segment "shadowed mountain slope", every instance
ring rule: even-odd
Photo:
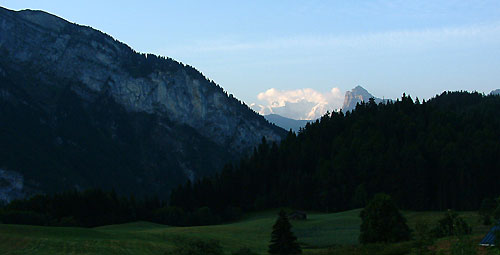
[[[0,144],[0,168],[6,173],[20,175],[17,187],[8,181],[0,187],[0,191],[19,193],[48,192],[72,188],[100,187],[113,188],[122,193],[165,194],[176,184],[217,171],[228,159],[237,158],[249,151],[264,137],[272,141],[279,141],[286,131],[271,124],[195,69],[171,59],[148,54],[139,54],[126,45],[95,29],[74,24],[42,11],[11,11],[0,7]],[[10,179],[2,175],[0,181]]]

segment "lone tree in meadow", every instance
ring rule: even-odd
[[[399,211],[390,196],[386,194],[377,194],[361,212],[360,216],[362,220],[361,228],[360,229],[361,233],[359,239],[361,243],[376,243],[380,242],[385,243],[405,241],[410,239],[410,230],[406,222],[406,220]]]
[[[302,253],[300,246],[297,241],[297,239],[294,235],[291,230],[291,225],[286,214],[284,210],[279,211],[279,216],[273,227],[273,230],[271,236],[271,243],[268,250],[269,254],[289,255],[298,254]]]

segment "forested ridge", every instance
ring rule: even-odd
[[[206,206],[215,212],[223,212],[228,206],[249,210],[286,206],[302,209],[328,211],[339,211],[361,207],[376,193],[383,192],[390,194],[401,208],[415,210],[441,210],[450,208],[458,210],[476,210],[484,197],[496,197],[500,192],[498,182],[500,175],[500,97],[466,92],[445,92],[428,101],[421,102],[403,94],[402,98],[386,104],[376,104],[374,100],[358,105],[354,111],[345,113],[339,112],[328,113],[314,123],[309,124],[297,134],[292,132],[279,144],[269,144],[264,139],[251,156],[234,165],[228,164],[218,175],[180,186],[172,192],[170,205],[180,207],[188,212]]]

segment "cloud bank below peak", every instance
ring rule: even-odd
[[[307,88],[291,90],[279,90],[275,88],[271,88],[257,95],[258,103],[251,104],[251,108],[262,115],[277,114],[289,118],[303,120],[312,120],[320,117],[328,111],[333,111],[341,108],[345,97],[339,88],[333,88],[329,91],[325,92],[320,92],[311,88]]]

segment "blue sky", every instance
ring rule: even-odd
[[[341,107],[344,92],[360,84],[377,97],[395,98],[406,92],[414,97],[429,98],[445,90],[475,90],[487,93],[500,87],[500,0],[394,1],[379,0],[365,1],[281,1],[92,1],[0,0],[0,5],[10,9],[42,9],[76,23],[88,25],[105,32],[139,51],[168,56],[193,66],[218,83],[228,91],[263,113],[278,112],[293,118],[314,118],[323,111]]]

